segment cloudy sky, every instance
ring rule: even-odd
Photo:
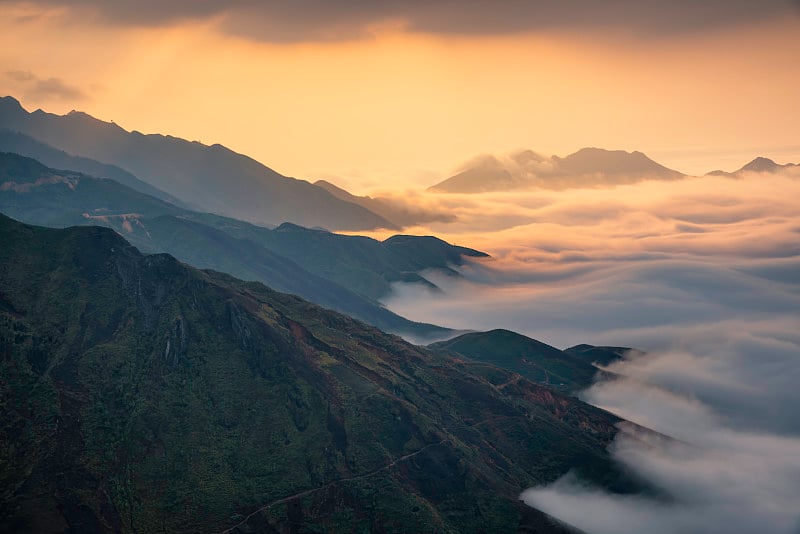
[[[793,0],[674,2],[656,0],[570,1],[503,0],[489,3],[469,0],[403,1],[310,0],[289,2],[153,0],[139,1],[57,0],[20,2],[0,0],[0,92],[18,97],[26,108],[59,112],[80,109],[130,129],[171,134],[211,144],[218,142],[250,155],[284,173],[305,178],[326,178],[359,191],[377,183],[415,186],[435,184],[464,161],[479,154],[529,148],[542,153],[564,155],[586,146],[644,151],[662,163],[692,174],[721,167],[732,170],[759,153],[784,161],[800,160],[800,100],[795,97],[800,81],[800,10]]]
[[[662,164],[693,175],[716,169],[735,170],[757,155],[800,162],[800,3],[789,0],[611,0],[607,1],[469,0],[284,0],[0,1],[0,93],[17,97],[26,108],[65,113],[75,108],[133,130],[222,144],[251,156],[285,174],[308,179],[324,178],[357,192],[367,192],[449,217],[405,232],[434,235],[492,253],[493,259],[464,268],[464,279],[435,278],[445,293],[432,294],[417,286],[398,286],[386,305],[409,318],[465,329],[509,328],[563,348],[580,342],[632,346],[648,351],[647,357],[618,363],[613,370],[624,378],[583,391],[585,400],[680,441],[666,441],[626,428],[613,447],[615,457],[673,498],[669,503],[610,495],[571,476],[523,495],[528,503],[595,534],[750,532],[793,534],[800,532],[800,392],[800,166],[781,174],[694,178],[602,188],[463,195],[424,192],[475,156],[525,149],[563,156],[585,146],[643,151]]]

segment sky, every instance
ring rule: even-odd
[[[559,2],[505,0],[489,3],[468,0],[392,1],[222,2],[174,0],[150,1],[48,0],[21,2],[0,0],[0,93],[16,96],[29,111],[38,108],[62,114],[76,108],[129,129],[221,144],[251,156],[282,173],[311,180],[324,178],[359,193],[375,187],[418,188],[439,182],[468,160],[482,154],[504,154],[523,148],[563,156],[585,146],[642,151],[663,164],[691,174],[738,167],[759,154],[784,162],[800,160],[800,103],[795,92],[800,83],[800,7],[791,0],[676,2],[617,0],[600,4],[586,0]]]

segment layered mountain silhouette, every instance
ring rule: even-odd
[[[554,481],[569,471],[613,491],[637,489],[613,463],[606,449],[618,431],[619,418],[497,367],[489,379],[445,354],[429,352],[350,318],[255,283],[188,267],[167,254],[144,255],[107,227],[53,229],[23,225],[0,214],[0,377],[0,443],[4,443],[0,464],[0,529],[4,532],[512,532],[565,532],[562,528],[517,500],[522,489]]]
[[[342,235],[285,224],[273,230],[229,218],[187,210],[135,190],[109,179],[100,179],[76,172],[51,169],[32,159],[14,154],[0,153],[0,211],[26,222],[57,227],[76,225],[103,225],[114,229],[146,252],[169,252],[181,260],[201,268],[211,268],[246,279],[263,282],[278,290],[295,294],[319,304],[348,314],[389,331],[423,337],[441,337],[447,334],[447,329],[410,321],[387,310],[377,301],[390,291],[392,282],[416,282],[435,288],[420,272],[431,268],[457,276],[450,266],[462,264],[465,257],[478,257],[486,254],[426,236],[396,236],[383,242],[364,237]]]
[[[793,169],[800,168],[800,164],[786,163],[788,164],[779,164],[768,158],[759,156],[735,171],[729,172],[717,170],[707,173],[707,175],[714,176],[722,176],[726,177],[739,178],[749,174],[757,173],[774,174]]]
[[[286,177],[254,160],[218,144],[210,146],[195,141],[191,142],[176,137],[127,131],[115,124],[101,121],[81,112],[74,112],[61,116],[39,110],[29,113],[13,97],[2,97],[0,101],[0,128],[16,132],[67,153],[118,167],[150,185],[202,211],[235,217],[260,224],[274,225],[289,221],[309,227],[317,226],[335,230],[363,230],[379,228],[397,229],[396,225],[363,207],[337,198],[324,189],[305,181]],[[28,151],[30,155],[42,155]]]
[[[585,187],[602,187],[634,183],[645,180],[676,180],[686,177],[681,173],[662,166],[640,152],[613,151],[596,148],[584,148],[564,158],[553,156],[548,158],[531,151],[524,151],[502,159],[492,156],[486,156],[478,159],[461,172],[429,188],[429,191],[451,193],[474,193],[538,188],[556,190]]]
[[[76,156],[72,156],[63,151],[41,142],[19,132],[6,129],[0,129],[0,152],[14,153],[34,159],[49,167],[57,169],[68,169],[101,178],[112,179],[135,190],[176,205],[186,207],[180,200],[139,179],[132,174],[116,166],[106,164],[87,158]]]

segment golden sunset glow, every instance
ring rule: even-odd
[[[546,154],[564,155],[584,146],[641,150],[668,166],[693,175],[719,168],[735,168],[756,154],[791,160],[800,157],[800,99],[795,98],[800,81],[800,44],[797,18],[669,37],[641,37],[604,32],[585,34],[552,31],[504,36],[442,36],[404,31],[399,23],[370,27],[371,35],[337,42],[262,43],[220,33],[217,19],[155,27],[105,27],[91,21],[65,23],[58,8],[43,12],[30,6],[5,4],[0,28],[1,92],[18,95],[25,107],[61,113],[77,108],[131,130],[167,133],[212,144],[218,142],[251,156],[285,174],[307,179],[328,178],[356,192],[391,184],[400,188],[434,183],[477,154],[528,148]],[[31,90],[30,85],[7,74],[26,71],[40,79],[57,78],[76,91],[70,94]]]
[[[0,481],[0,532],[360,532],[602,534],[800,534],[800,20],[800,0],[367,0],[0,0]]]

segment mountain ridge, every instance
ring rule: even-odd
[[[437,241],[432,250],[395,249],[371,238],[333,234],[326,231],[311,230],[289,223],[273,230],[218,216],[188,211],[142,193],[109,179],[99,179],[76,172],[50,169],[33,159],[13,154],[0,154],[0,209],[26,222],[57,227],[96,224],[112,228],[148,252],[168,252],[195,266],[227,272],[244,279],[257,280],[283,291],[297,294],[321,305],[352,315],[389,331],[413,335],[422,338],[447,336],[449,329],[411,321],[395,314],[383,307],[377,300],[389,291],[392,282],[400,281],[436,287],[416,271],[434,268],[453,274],[447,263],[461,264],[460,254],[479,255],[483,253]],[[429,242],[430,238],[412,236],[406,240]]]
[[[306,181],[284,176],[248,156],[237,153],[219,144],[209,145],[161,134],[143,134],[137,131],[128,131],[116,124],[102,121],[82,112],[71,112],[64,116],[37,110],[29,114],[15,98],[0,97],[0,127],[19,132],[70,154],[88,158],[120,167],[147,183],[203,211],[231,216],[262,224],[278,224],[287,220],[308,226],[320,226],[335,230],[366,230],[380,228],[397,229],[396,225],[361,206],[338,199],[327,191]]]
[[[734,178],[740,178],[749,173],[773,174],[798,167],[800,167],[800,164],[789,163],[783,164],[779,164],[768,157],[758,156],[738,169],[730,172],[719,170],[712,171],[706,174],[708,176],[718,176]]]
[[[616,347],[597,347],[589,345],[578,345],[563,351],[532,338],[506,329],[495,329],[490,331],[465,333],[444,341],[435,342],[428,345],[430,349],[466,358],[460,363],[478,373],[483,373],[489,380],[497,367],[516,373],[532,382],[570,394],[575,394],[591,385],[598,376],[608,376],[594,364],[607,365],[620,358],[631,349]]]
[[[547,158],[529,150],[519,152],[501,160],[494,156],[485,156],[458,173],[428,188],[431,192],[454,193],[473,193],[537,188],[558,190],[585,187],[600,187],[634,183],[647,179],[666,180],[681,180],[685,175],[657,163],[639,151],[630,152],[587,147],[565,157],[552,156]]]

